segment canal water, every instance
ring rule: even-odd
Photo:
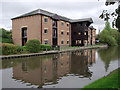
[[[87,85],[96,80],[102,77],[107,75],[112,71],[118,68],[118,62],[120,58],[119,56],[120,52],[120,48],[116,47],[109,47],[111,48],[92,49],[83,50],[71,52],[67,52],[58,54],[47,55],[41,56],[31,57],[15,59],[5,60],[2,61],[2,84],[2,88],[82,88],[86,85]]]

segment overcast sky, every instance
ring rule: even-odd
[[[109,6],[105,6],[105,2],[106,0],[75,0],[2,0],[0,3],[0,11],[2,14],[2,15],[0,14],[0,28],[4,28],[8,30],[10,30],[12,27],[12,23],[11,18],[18,16],[31,11],[35,10],[39,8],[40,9],[46,10],[50,12],[56,13],[63,16],[73,19],[74,19],[90,18],[91,17],[93,19],[94,23],[92,24],[97,30],[97,34],[99,29],[102,30],[104,28],[105,22],[103,20],[99,19],[99,16],[104,9],[108,10],[110,12],[114,11],[118,6],[117,3],[115,5]]]

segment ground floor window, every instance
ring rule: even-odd
[[[69,40],[67,40],[67,44],[69,44]]]
[[[48,44],[48,40],[44,40],[44,43],[45,45]]]
[[[27,40],[27,27],[23,27],[22,30],[22,46],[24,46],[26,44]]]

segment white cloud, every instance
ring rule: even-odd
[[[89,18],[89,17],[93,18],[94,23],[93,24],[97,29],[101,29],[102,30],[104,26],[104,22],[105,23],[103,20],[99,19],[99,15],[100,15],[103,9],[107,9],[110,11],[108,12],[114,11],[115,8],[117,8],[117,4],[114,4],[116,5],[106,7],[105,5],[105,1],[107,0],[99,0],[99,3],[98,0],[10,0],[12,1],[7,0],[3,0],[2,3],[2,15],[3,15],[1,19],[0,17],[0,27],[4,27],[8,29],[11,29],[12,24],[11,19],[11,18],[25,13],[39,8],[50,11],[51,12],[59,14],[63,16],[65,16],[69,18],[74,19]]]

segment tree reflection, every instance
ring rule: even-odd
[[[107,72],[110,62],[114,60],[118,60],[118,56],[120,52],[119,48],[120,48],[120,47],[108,47],[109,48],[100,49],[98,50],[98,54],[103,62],[105,63],[105,68],[106,72]]]

